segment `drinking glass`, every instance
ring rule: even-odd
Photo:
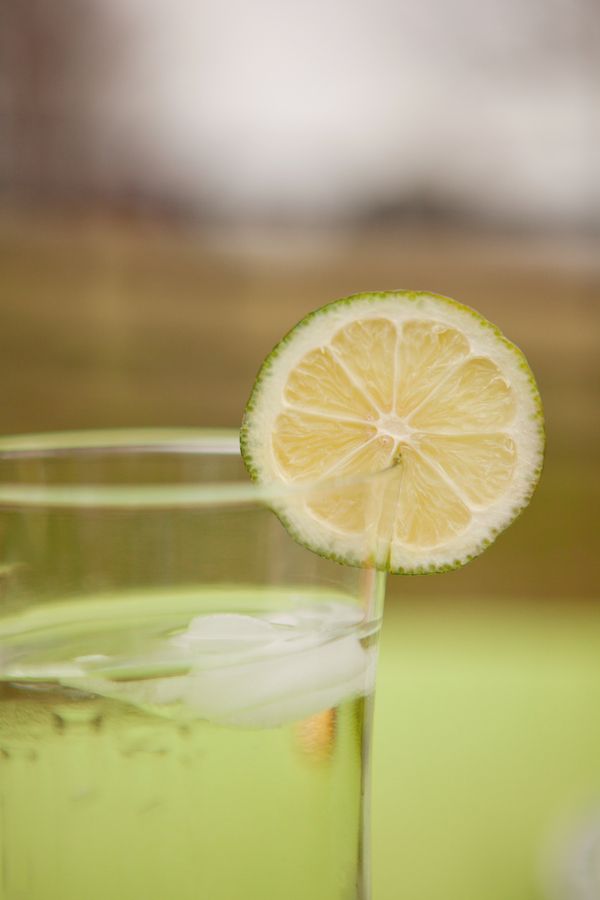
[[[375,659],[385,577],[374,569],[350,567],[319,556],[294,540],[280,522],[290,510],[310,507],[316,516],[324,498],[342,501],[343,486],[336,481],[264,488],[250,482],[243,468],[235,433],[193,431],[84,433],[0,439],[0,900],[320,900],[368,900],[368,766]],[[381,503],[381,481],[374,475],[351,484],[365,502]],[[382,539],[364,529],[362,555],[369,559],[368,542]]]

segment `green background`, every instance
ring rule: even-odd
[[[594,608],[573,604],[568,607],[495,604],[491,606],[420,604],[406,600],[389,608],[384,622],[376,703],[372,815],[374,900],[509,900],[537,900],[548,896],[546,884],[582,821],[600,809],[600,667],[599,660],[600,616]]]

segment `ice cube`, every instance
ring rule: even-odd
[[[189,676],[182,697],[183,703],[200,717],[224,724],[243,725],[254,727],[269,727],[295,721],[311,714],[337,705],[345,699],[368,692],[371,688],[370,654],[365,651],[356,636],[348,636],[328,643],[308,646],[302,649],[280,646],[281,653],[274,654],[275,646],[271,646],[271,656],[224,667],[199,671]]]
[[[183,661],[191,668],[187,674],[133,681],[114,681],[104,678],[77,678],[77,685],[80,689],[143,706],[155,707],[164,713],[206,719],[219,724],[252,727],[273,727],[298,720],[372,690],[374,677],[374,650],[365,650],[356,634],[332,636],[331,625],[339,623],[333,614],[325,628],[312,609],[270,615],[263,618],[237,614],[220,614],[200,616],[192,620],[186,630],[168,640],[170,650],[167,659]]]
[[[277,633],[272,624],[264,619],[240,614],[231,613],[199,616],[190,621],[187,630],[170,639],[172,645],[189,652],[198,654],[243,651],[249,648],[268,643],[276,638]]]

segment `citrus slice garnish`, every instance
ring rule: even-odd
[[[280,503],[276,509],[294,536],[317,552],[354,565],[376,565],[391,571],[416,574],[458,567],[482,551],[526,506],[539,478],[543,462],[544,436],[542,405],[534,378],[522,352],[477,312],[445,297],[422,292],[397,291],[355,295],[328,305],[307,316],[286,335],[263,363],[245,411],[241,432],[242,455],[253,478],[266,484],[309,485],[322,480],[341,479],[337,487],[309,490],[303,498]],[[379,472],[388,474],[377,482],[359,478]]]

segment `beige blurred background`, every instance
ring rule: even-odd
[[[403,287],[436,290],[479,308],[524,349],[537,373],[548,416],[548,461],[542,485],[529,512],[484,559],[457,574],[410,583],[410,593],[463,595],[481,592],[547,598],[597,596],[598,567],[592,511],[598,496],[600,290],[600,174],[598,94],[597,9],[594,0],[460,1],[454,6],[428,0],[416,6],[389,0],[292,4],[176,0],[167,6],[154,0],[67,0],[8,2],[0,7],[0,377],[4,398],[0,412],[0,432],[137,425],[238,425],[257,367],[278,338],[310,309],[354,291]]]
[[[526,513],[485,555],[458,572],[418,579],[390,579],[388,640],[382,657],[382,709],[396,709],[401,730],[418,727],[404,693],[391,685],[392,659],[412,633],[407,657],[425,666],[434,635],[448,664],[424,683],[414,706],[425,709],[456,664],[467,666],[466,688],[446,704],[448,716],[463,711],[467,761],[480,716],[468,697],[473,679],[510,677],[533,659],[584,653],[596,625],[599,577],[600,225],[599,18],[596,0],[424,0],[420,3],[305,0],[303,4],[234,0],[102,0],[3,0],[0,17],[0,433],[125,426],[237,426],[257,369],[270,348],[303,314],[329,301],[356,291],[403,287],[437,291],[476,307],[524,349],[536,373],[547,411],[548,459],[538,492]],[[592,652],[589,673],[572,690],[590,702],[569,725],[554,712],[555,733],[531,730],[519,756],[520,719],[505,695],[505,729],[515,737],[490,811],[467,805],[463,842],[446,866],[431,823],[448,817],[439,794],[429,796],[431,851],[447,887],[435,886],[420,869],[405,877],[406,896],[427,900],[531,900],[542,896],[531,860],[543,829],[530,829],[517,848],[509,826],[482,846],[489,868],[470,866],[468,848],[489,817],[511,821],[505,801],[519,759],[534,762],[568,726],[572,741],[528,802],[542,804],[557,783],[556,810],[575,802],[569,773],[582,771],[583,748],[600,753],[600,733],[588,730],[599,682]],[[380,766],[399,794],[381,790],[387,828],[376,822],[376,900],[398,896],[390,886],[404,884],[394,856],[393,822],[414,771],[409,759],[394,764],[388,748]],[[527,669],[521,694],[537,684],[540,703],[552,706],[555,683],[543,667]],[[461,776],[459,756],[439,761],[437,788]],[[496,660],[493,654],[503,628],[515,636],[517,649]],[[411,832],[422,797],[403,813],[401,840]],[[502,894],[485,885],[485,877],[503,870]],[[479,756],[479,769],[491,779],[498,759]],[[600,793],[600,775],[589,761],[589,793]],[[500,669],[480,668],[488,650]],[[575,709],[567,691],[563,709]],[[569,634],[568,653],[559,638]]]

